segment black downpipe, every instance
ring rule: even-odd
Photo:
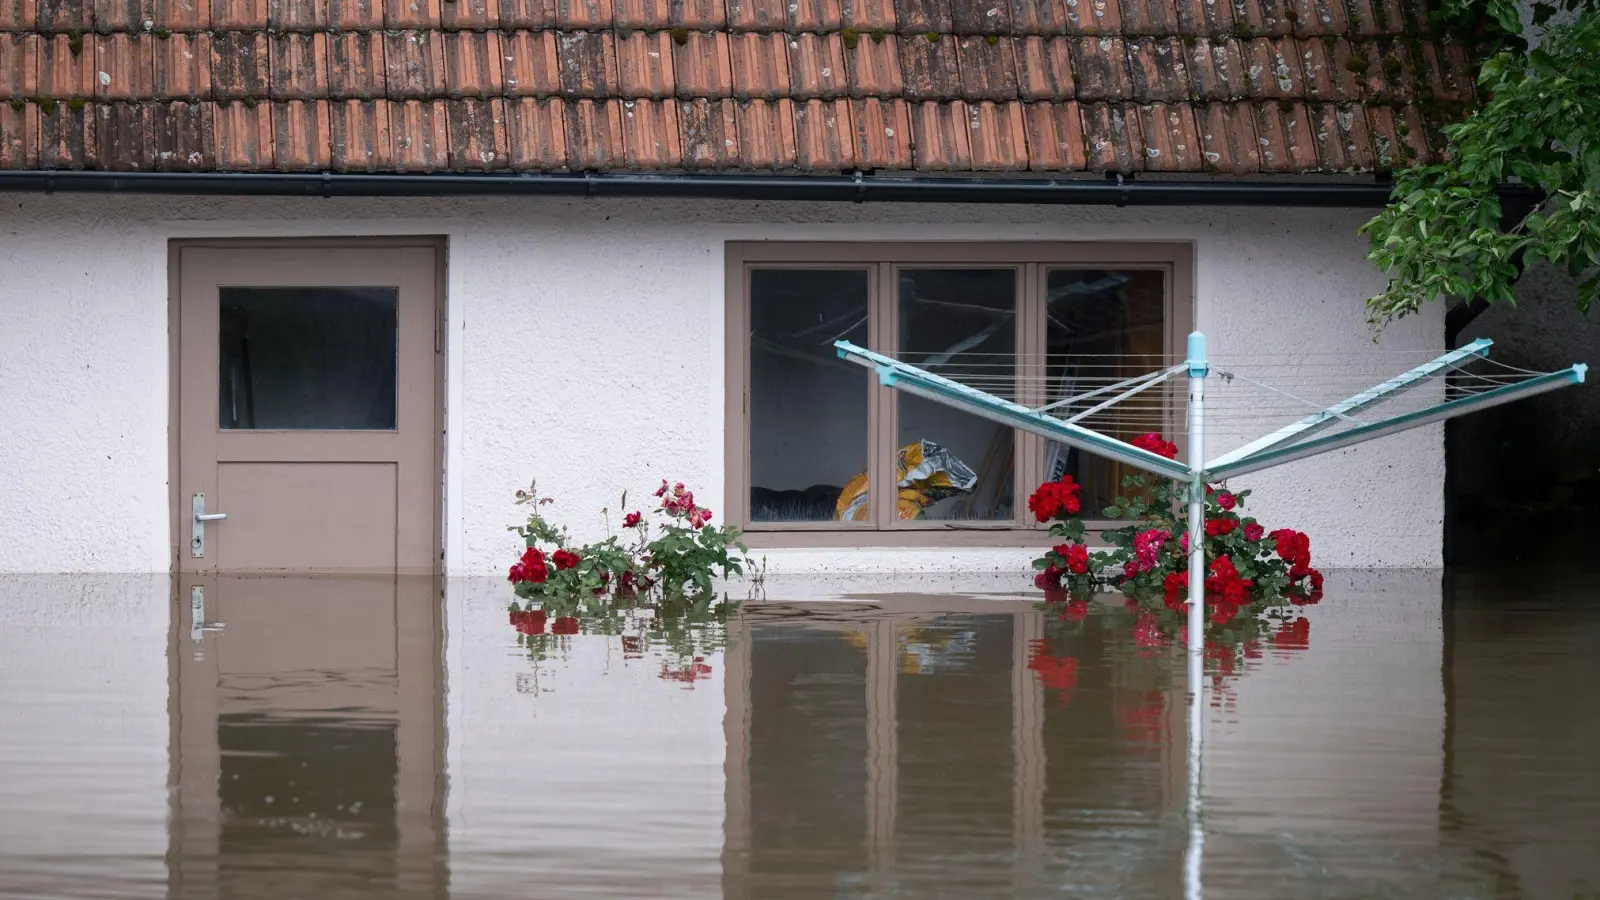
[[[441,173],[421,174],[127,172],[44,170],[0,171],[0,191],[252,196],[364,197],[547,196],[567,197],[666,198],[784,201],[980,203],[1193,206],[1268,206],[1346,208],[1379,208],[1387,202],[1391,186],[1381,182],[1138,181],[1127,175],[1109,179],[1029,179],[885,176],[860,173],[848,176],[812,176],[725,174],[550,173],[516,174]]]

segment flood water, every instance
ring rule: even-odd
[[[0,577],[0,897],[724,897],[739,898],[1066,897],[1563,898],[1600,897],[1600,604],[1585,578],[1543,572],[1519,577],[1428,573],[1349,573],[1330,577],[1325,600],[1213,671],[1205,718],[1200,845],[1190,833],[1182,650],[1138,635],[1113,603],[1068,620],[997,581],[946,586],[770,584],[772,597],[668,646],[629,635],[563,634],[510,621],[506,586],[493,580],[256,579],[191,581],[104,576]],[[1200,879],[1185,879],[1185,853],[1197,849]]]

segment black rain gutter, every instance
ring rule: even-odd
[[[131,172],[44,170],[0,170],[0,191],[247,196],[386,197],[535,196],[615,198],[677,198],[784,201],[984,203],[1191,206],[1260,206],[1378,208],[1387,202],[1391,186],[1381,182],[1273,182],[1136,180],[1130,176],[1101,179],[1030,179],[892,176],[863,174],[848,176],[799,176],[731,174],[511,174],[442,173],[420,174]]]

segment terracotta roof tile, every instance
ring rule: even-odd
[[[438,32],[392,32],[385,35],[384,58],[386,73],[387,95],[392,99],[404,99],[438,97],[445,93],[443,35]],[[397,161],[404,158],[397,153]],[[391,125],[396,124],[392,116]]]
[[[908,99],[946,99],[960,96],[962,83],[955,38],[949,35],[943,35],[932,41],[919,35],[903,37],[898,43],[904,86],[904,96]]]
[[[1010,0],[980,0],[980,2],[962,2],[948,4],[951,10],[953,27],[958,35],[997,35],[1011,32],[1013,28]]]
[[[444,34],[446,95],[452,98],[474,98],[485,99],[500,94],[503,88],[503,63],[505,55],[498,32],[459,32]]]
[[[1013,27],[1021,34],[1055,35],[1065,32],[1069,25],[1067,0],[1009,0]]]
[[[843,12],[840,0],[788,0],[789,30],[799,32],[817,32],[832,31],[841,27],[843,20]]]
[[[1235,23],[1235,33],[1241,37],[1280,37],[1288,35],[1291,30],[1291,24],[1285,13],[1288,8],[1287,0],[1232,0]]]
[[[893,0],[898,30],[904,34],[916,34],[928,32],[947,34],[953,31],[953,17],[950,4],[939,0]]]
[[[556,39],[562,93],[568,97],[599,98],[609,97],[615,93],[618,85],[616,59],[612,33],[604,31],[590,32],[561,32]]]
[[[1244,42],[1243,51],[1250,96],[1263,99],[1291,98],[1302,95],[1304,89],[1297,41],[1291,38],[1273,39],[1262,38]]]
[[[1262,103],[1253,105],[1262,172],[1304,172],[1316,170],[1317,162],[1315,141],[1311,131],[1309,115],[1303,104],[1285,101],[1273,103]]]
[[[1025,100],[1049,100],[1074,97],[1076,92],[1071,63],[1071,42],[1068,38],[1029,36],[1016,40],[1015,55],[1018,72],[1019,95]]]
[[[99,37],[95,44],[96,52],[96,97],[105,100],[141,100],[153,97],[154,55],[156,37],[118,33]]]
[[[1106,103],[1092,103],[1081,105],[1088,153],[1088,168],[1092,171],[1100,171],[1126,173],[1143,169],[1143,142],[1137,117],[1130,112],[1131,108]]]
[[[973,169],[983,171],[1018,171],[1027,169],[1029,162],[1022,104],[1018,102],[995,103],[981,102],[966,104],[968,131],[967,135]]]
[[[328,95],[335,98],[377,99],[386,95],[386,71],[383,39],[380,34],[369,32],[338,32],[330,37],[328,51]]]
[[[226,101],[218,104],[215,114],[214,135],[215,142],[214,155],[219,169],[237,171],[254,171],[270,168],[273,162],[273,145],[274,135],[271,118],[271,105],[267,103]]]
[[[331,134],[328,102],[324,100],[306,101],[296,100],[272,104],[274,168],[287,171],[327,169],[330,164]]]
[[[679,114],[680,104],[675,100],[657,101],[621,101],[621,118],[624,153],[628,168],[639,170],[656,170],[680,168],[684,163]]]
[[[479,30],[499,27],[501,16],[498,0],[450,0],[441,4],[441,26],[446,29],[468,29]],[[288,0],[288,2],[299,2],[299,0]]]
[[[997,171],[1356,172],[1429,160],[1442,141],[1436,129],[1476,100],[1466,45],[1431,35],[1428,0],[0,0],[0,103],[7,111],[4,153],[21,164],[141,169],[424,171],[443,169],[735,169]]]
[[[558,27],[570,29],[589,29],[610,28],[613,23],[613,10],[611,0],[555,0],[556,22]]]
[[[669,0],[612,0],[613,26],[619,29],[639,29],[662,30],[668,28],[670,19]]]
[[[913,134],[913,155],[915,168],[926,171],[963,171],[972,169],[972,151],[969,139],[970,126],[965,102],[928,102],[916,104],[910,109]]]
[[[724,0],[670,0],[670,25],[675,28],[686,28],[694,30],[720,29],[726,26],[727,18]]]
[[[1415,67],[1409,45],[1401,40],[1384,39],[1354,45],[1351,65],[1356,75],[1364,81],[1365,96],[1370,100],[1394,102],[1408,102],[1415,98]]]
[[[735,100],[694,100],[677,104],[682,132],[682,151],[683,167],[690,169],[726,169],[739,167],[739,132],[736,119]]]
[[[1178,12],[1174,0],[1118,0],[1120,18],[1124,35],[1170,35],[1175,33],[1178,27]]]
[[[394,166],[392,135],[389,115],[391,103],[385,100],[351,100],[329,103],[330,152],[330,167],[338,171],[373,172],[392,170]]]
[[[1316,144],[1319,168],[1332,172],[1370,171],[1373,166],[1372,142],[1365,115],[1360,108],[1348,105],[1318,104],[1310,108],[1313,136]]]
[[[789,41],[785,35],[772,33],[748,33],[731,35],[730,42],[733,94],[741,99],[758,98],[773,99],[790,95]]]
[[[570,167],[576,170],[601,170],[621,167],[624,163],[623,128],[620,101],[602,101],[581,100],[567,105],[567,119],[566,140]]]
[[[847,102],[842,100],[811,100],[795,105],[796,158],[799,167],[806,170],[827,171],[849,170],[855,166],[853,134],[854,130]]]
[[[841,23],[862,33],[881,32],[894,32],[898,26],[897,17],[893,0],[839,0],[840,18]]]
[[[0,105],[0,168],[11,169],[33,169],[39,166],[39,109],[33,102],[17,105],[6,103]]]
[[[1076,102],[1055,103],[1049,102],[1027,103],[1025,110],[1025,120],[1030,169],[1042,172],[1065,171],[1083,171],[1087,165],[1086,150],[1081,113]]]
[[[1116,37],[1078,38],[1074,43],[1072,53],[1079,100],[1125,99],[1132,96],[1126,49],[1122,39]]]
[[[93,0],[37,0],[35,25],[42,32],[85,32],[93,29]]]
[[[83,35],[75,38],[63,34],[50,36],[41,40],[39,58],[38,93],[40,97],[60,99],[93,96],[96,79],[94,75],[95,46],[97,35]]]
[[[1190,84],[1182,42],[1174,38],[1146,38],[1133,39],[1127,46],[1133,98],[1141,102],[1182,100],[1189,98]]]
[[[525,29],[544,29],[554,27],[557,23],[556,0],[499,0],[501,28],[506,30]]]
[[[793,102],[786,99],[775,101],[754,100],[737,104],[735,113],[739,136],[740,164],[741,168],[780,170],[794,168],[796,146]]]
[[[144,103],[112,103],[99,105],[95,108],[96,142],[101,166],[109,170],[132,171],[150,171],[154,169],[155,151],[152,128],[152,105]]]
[[[364,30],[376,30],[384,27],[384,12],[382,0],[327,0],[327,19],[329,27],[341,31]],[[155,0],[158,4],[162,0]]]
[[[540,99],[525,97],[506,101],[507,135],[510,164],[514,169],[547,171],[564,168],[567,163],[567,146],[566,142],[567,114],[563,101],[553,98]]]
[[[912,130],[908,105],[904,100],[882,100],[870,98],[853,100],[850,104],[852,124],[855,134],[855,151],[858,167],[865,169],[895,169],[908,170],[913,167]]]
[[[664,98],[673,96],[675,92],[672,45],[670,36],[664,31],[650,32],[638,31],[625,34],[619,33],[616,40],[618,83],[617,95],[624,98]]]
[[[781,31],[789,27],[788,4],[782,0],[727,0],[726,6],[730,27],[737,31]]]
[[[1066,33],[1081,35],[1109,35],[1121,33],[1120,5],[1117,0],[1068,0],[1067,5],[1068,9]]]
[[[152,139],[150,105],[143,103],[103,103],[95,107],[96,140],[101,167],[112,171],[151,171],[154,167],[154,143]]]
[[[502,69],[504,93],[509,96],[547,96],[559,93],[561,89],[561,71],[555,31],[516,31],[504,34],[502,38],[503,64]]]
[[[686,98],[723,98],[732,96],[733,87],[731,57],[728,36],[725,32],[689,32],[682,44],[674,37],[674,67],[679,96]]]
[[[154,104],[152,108],[152,125],[155,154],[155,168],[159,171],[204,171],[216,168],[214,123],[216,107],[214,103],[180,101]]]
[[[1206,171],[1236,174],[1251,174],[1260,171],[1260,151],[1252,115],[1247,105],[1215,103],[1202,106],[1197,109],[1197,123]]]
[[[37,0],[0,0],[0,31],[33,31],[37,24]],[[36,159],[37,153],[36,148],[32,157]]]
[[[1232,0],[1177,0],[1178,33],[1202,41],[1209,37],[1230,34],[1235,26]]]
[[[172,31],[196,31],[211,28],[210,5],[209,0],[153,0],[153,23],[155,27]]]
[[[1144,168],[1148,171],[1175,172],[1190,172],[1202,167],[1202,150],[1192,109],[1188,103],[1158,104],[1137,107],[1139,132],[1144,141]]]
[[[1012,41],[993,35],[963,37],[957,40],[957,54],[962,82],[962,96],[968,100],[1015,100],[1019,95],[1016,58]]]
[[[257,31],[264,30],[269,27],[267,0],[210,0],[210,22],[213,29],[224,30]],[[426,24],[436,28],[437,20]]]
[[[97,138],[95,121],[88,106],[79,106],[63,103],[40,108],[40,133],[39,166],[46,168],[74,169],[97,168],[99,163]]]
[[[407,100],[390,104],[390,119],[395,169],[399,172],[430,172],[449,168],[449,137],[445,102],[440,100]]]
[[[270,91],[273,99],[306,99],[325,98],[328,94],[327,34],[288,33],[271,36]]]
[[[94,0],[92,7],[92,15],[96,31],[102,33],[123,31],[132,32],[144,31],[144,21],[154,18],[153,0]]]
[[[1363,92],[1361,83],[1351,68],[1352,48],[1347,40],[1339,38],[1330,40],[1314,39],[1301,42],[1301,59],[1305,80],[1305,93],[1308,98],[1324,101],[1351,101],[1359,99]]]
[[[880,40],[873,38],[859,41],[855,47],[844,50],[844,58],[849,95],[853,97],[900,97],[904,91],[899,48],[900,41],[912,41],[922,39],[918,37],[899,38],[889,35]]]
[[[0,33],[0,100],[9,100],[13,98],[33,98],[38,96],[39,52],[40,37],[35,34]]]
[[[212,37],[207,33],[187,34],[173,32],[165,37],[156,37],[153,46],[152,94],[156,99],[203,99],[212,97]]]
[[[1249,90],[1249,82],[1239,43],[1232,38],[1198,40],[1186,48],[1192,96],[1206,100],[1225,100],[1246,97]]]
[[[267,20],[269,28],[274,31],[306,31],[321,30],[330,26],[326,0],[268,0]]]
[[[501,98],[451,100],[446,103],[451,169],[458,171],[483,171],[503,169],[509,165],[508,139],[504,102]]]

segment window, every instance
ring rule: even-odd
[[[1192,248],[1185,244],[1067,244],[1057,243],[839,244],[762,242],[729,244],[728,492],[731,515],[756,544],[873,545],[1038,543],[1024,499],[1041,480],[1070,472],[1085,485],[1085,510],[1100,509],[1114,496],[1124,470],[1116,464],[930,401],[881,387],[871,372],[837,358],[834,341],[845,339],[1025,405],[1038,407],[1072,393],[1075,380],[1149,371],[1177,355],[1191,322]]]

